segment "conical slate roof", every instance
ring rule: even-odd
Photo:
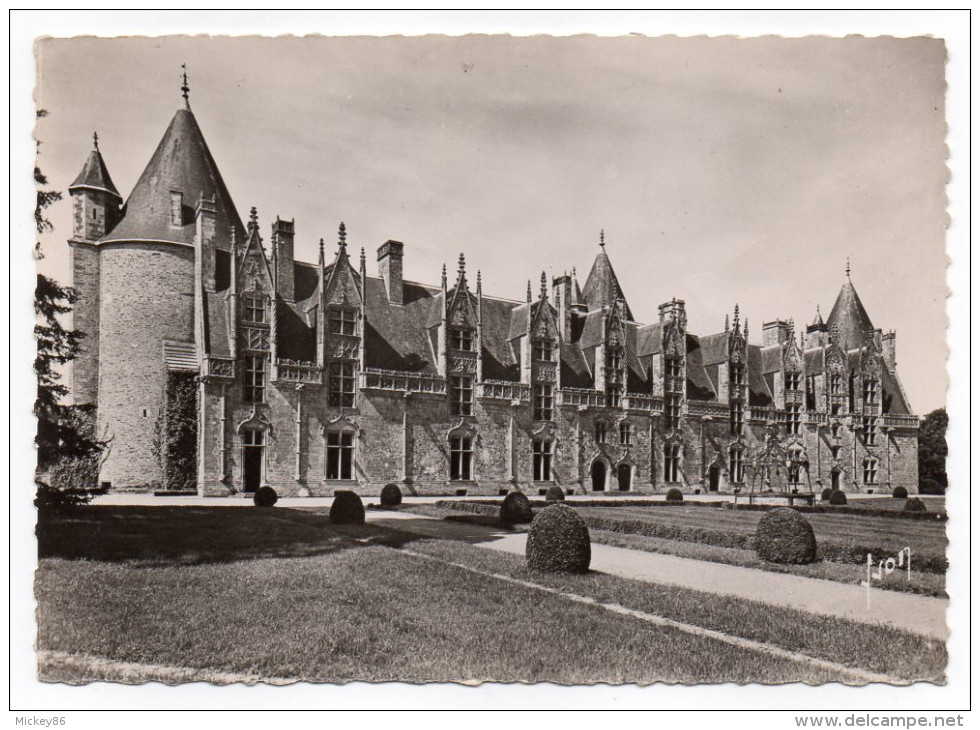
[[[75,188],[83,187],[108,192],[121,199],[121,196],[112,181],[100,152],[96,146],[90,153],[80,173],[69,187],[69,191]]]
[[[610,306],[618,299],[626,300],[604,247],[603,247],[594,262],[583,291],[582,296],[590,311],[598,310],[605,306]],[[628,319],[633,320],[632,313],[627,303],[626,308]]]
[[[216,200],[218,237],[226,237],[230,226],[235,225],[237,240],[244,240],[245,232],[242,223],[194,116],[189,109],[178,109],[151,159],[127,200],[122,218],[116,227],[103,238],[101,242],[122,241],[162,241],[193,244],[195,236],[195,210],[201,195]],[[182,193],[182,217],[180,226],[171,225],[171,191]]]
[[[873,331],[874,327],[849,277],[843,285],[827,321],[828,330],[836,336],[835,344],[845,351],[859,348],[863,346]]]

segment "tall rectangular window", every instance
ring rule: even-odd
[[[250,403],[264,403],[264,396],[266,377],[266,358],[261,355],[245,355],[243,373],[244,381],[244,401]]]
[[[668,382],[675,381],[680,378],[681,370],[681,363],[680,359],[673,357],[665,358],[665,369],[664,374]]]
[[[800,389],[801,376],[799,372],[785,372],[785,389],[791,391],[795,391]]]
[[[471,330],[454,328],[451,331],[451,348],[456,350],[469,351],[473,351],[473,335]]]
[[[729,478],[733,484],[741,484],[744,480],[744,466],[743,453],[742,449],[734,448],[729,451]]]
[[[620,445],[631,445],[633,432],[631,424],[625,421],[619,424]]]
[[[877,401],[877,382],[873,379],[864,379],[863,388],[863,401],[865,405],[875,404]]]
[[[830,376],[830,391],[831,395],[842,395],[842,377],[840,373],[832,373]]]
[[[866,459],[863,463],[863,483],[866,485],[872,485],[876,484],[877,474],[877,461],[874,459]]]
[[[553,386],[549,384],[540,384],[534,386],[534,420],[551,421],[553,414],[553,407],[554,403],[553,390]]]
[[[532,444],[533,454],[533,480],[543,482],[552,481],[553,442],[549,440],[535,439]]]
[[[680,396],[675,394],[670,394],[665,397],[664,404],[664,426],[667,431],[678,429],[680,425]]]
[[[263,296],[259,295],[243,295],[243,318],[246,322],[263,324],[267,323],[266,308],[266,302]]]
[[[471,437],[452,437],[450,440],[450,479],[456,481],[472,481],[473,441]]]
[[[453,415],[459,415],[468,416],[472,415],[473,405],[473,378],[466,376],[454,376],[450,378],[451,390],[451,411]]]
[[[802,407],[798,404],[792,404],[787,407],[787,412],[786,416],[787,420],[787,433],[793,435],[797,435],[801,433],[802,421]]]
[[[347,407],[353,407],[355,400],[355,378],[356,374],[354,362],[331,362],[328,367],[328,404],[332,406]]]
[[[730,405],[730,434],[736,436],[743,434],[744,420],[744,404],[740,401],[733,401]]]
[[[326,437],[326,480],[353,480],[354,433],[345,431],[340,432],[327,432]]]
[[[876,442],[877,429],[875,417],[864,417],[862,420],[862,439],[865,445],[874,446]]]
[[[664,482],[669,483],[675,483],[678,481],[679,461],[679,445],[668,443],[664,445],[664,471],[663,469]]]
[[[602,422],[597,422],[595,425],[595,434],[596,442],[602,444],[607,443],[607,427],[606,423]]]
[[[356,335],[356,328],[357,312],[355,309],[343,307],[332,307],[329,312],[330,333],[334,334],[351,335]]]
[[[744,363],[732,363],[730,366],[730,381],[732,384],[741,385],[745,384],[745,375],[746,371]]]
[[[541,361],[550,362],[554,360],[554,351],[553,342],[546,340],[535,340],[533,343],[532,359],[536,361]]]
[[[606,406],[612,408],[619,408],[621,401],[621,387],[618,383],[615,383],[607,385],[605,394],[606,398]]]

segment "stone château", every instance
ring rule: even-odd
[[[95,405],[99,432],[112,439],[99,479],[112,490],[194,490],[203,495],[244,495],[267,483],[284,496],[329,495],[343,488],[376,495],[387,482],[399,483],[406,494],[492,494],[515,488],[534,493],[554,483],[573,493],[602,491],[659,492],[671,487],[709,492],[838,488],[851,491],[917,490],[917,417],[912,415],[896,371],[896,335],[874,327],[850,279],[850,270],[826,321],[819,315],[798,334],[791,320],[774,319],[761,325],[762,344],[750,343],[748,323],[735,305],[732,318],[719,315],[719,332],[700,336],[688,331],[685,302],[667,297],[657,312],[633,314],[602,241],[583,288],[574,272],[536,284],[515,300],[490,295],[459,254],[458,265],[429,285],[403,279],[406,245],[391,239],[377,249],[377,269],[369,274],[365,253],[350,254],[342,222],[336,244],[320,244],[317,262],[294,260],[295,221],[276,218],[265,242],[255,207],[244,224],[185,99],[126,202],[119,196],[97,144],[69,190],[75,211],[70,263],[77,293],[73,326],[87,334],[71,375],[74,402]]]

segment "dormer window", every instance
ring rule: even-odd
[[[342,307],[335,307],[330,310],[329,316],[330,328],[330,334],[351,335],[356,335],[356,329],[357,313],[355,309]]]
[[[734,436],[742,435],[744,424],[744,407],[742,401],[732,401],[730,405],[730,434]]]
[[[181,192],[177,191],[170,191],[170,225],[173,227],[182,227],[183,223],[183,197]]]
[[[466,329],[453,329],[451,332],[451,349],[469,352],[473,350],[473,335],[471,331]]]
[[[863,402],[867,405],[876,403],[877,397],[877,382],[873,379],[869,378],[864,380],[863,387]]]
[[[832,373],[830,377],[830,391],[831,395],[838,395],[842,394],[842,377],[840,373]]]
[[[263,324],[267,323],[266,301],[263,296],[251,295],[245,295],[243,298],[243,320],[250,323]]]
[[[741,385],[745,384],[745,366],[741,363],[733,363],[730,367],[730,381],[737,385]]]
[[[554,359],[554,347],[552,342],[547,340],[535,340],[533,343],[533,352],[532,354],[533,360],[537,361],[552,362]]]
[[[799,372],[785,372],[785,389],[788,391],[796,391],[800,389],[801,376]]]

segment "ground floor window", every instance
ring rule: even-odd
[[[471,437],[454,437],[450,439],[450,479],[456,481],[467,481],[472,480],[473,440]]]
[[[792,485],[799,485],[801,482],[801,466],[797,464],[791,464],[788,469],[788,483]]]
[[[866,485],[872,485],[876,484],[877,476],[877,461],[874,459],[866,459],[863,463],[863,483]]]
[[[326,480],[353,480],[354,433],[346,431],[340,432],[328,432],[326,436]]]
[[[533,442],[533,477],[534,481],[552,481],[553,442],[547,440],[535,439]]]
[[[744,480],[744,468],[743,453],[741,449],[730,449],[729,456],[729,478],[732,483],[741,484]]]
[[[667,483],[673,483],[678,481],[680,450],[679,444],[668,444],[664,444],[664,481]]]

